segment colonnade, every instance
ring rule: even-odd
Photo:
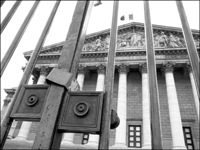
[[[169,112],[170,123],[172,135],[172,149],[186,149],[184,139],[180,110],[178,100],[174,78],[173,71],[174,71],[175,63],[171,62],[167,62],[163,64],[161,69],[165,75]],[[127,132],[127,77],[129,70],[129,65],[123,63],[117,66],[119,74],[119,78],[118,89],[118,93],[117,108],[117,112],[120,119],[120,125],[116,128],[115,141],[113,147],[117,147],[126,148],[127,146],[126,142]],[[147,67],[146,63],[140,63],[139,66],[139,71],[141,72],[142,80],[142,121],[143,119],[142,126],[143,131],[142,140],[142,148],[147,149],[152,149],[151,143],[152,139],[151,132],[151,121],[149,93],[148,75],[147,71]],[[96,91],[104,91],[105,70],[106,66],[101,64],[97,66],[96,65],[98,74],[96,87]],[[190,65],[187,63],[184,70],[187,71],[190,77],[191,84],[194,97],[194,101],[196,106],[197,113],[199,119],[199,102],[196,89],[193,75],[191,69]],[[27,140],[28,134],[30,130],[32,123],[24,121],[20,129],[17,139]],[[77,76],[77,80],[80,86],[80,90],[84,89],[83,88],[86,72],[87,74],[88,70],[86,66],[80,65]],[[48,74],[49,68],[45,66],[40,68],[40,75],[37,84],[45,84],[45,78]],[[65,133],[63,137],[62,143],[73,144],[74,138],[74,133]],[[87,145],[97,146],[99,139],[99,135],[89,134],[89,140]]]

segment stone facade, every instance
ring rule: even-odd
[[[173,130],[185,127],[190,127],[194,148],[199,149],[199,117],[197,106],[199,102],[195,100],[195,90],[192,86],[190,71],[187,72],[185,68],[189,60],[185,43],[181,29],[177,28],[163,26],[153,25],[154,41],[156,60],[159,97],[159,104],[161,119],[161,126],[163,147],[166,149],[170,149],[183,146],[185,141],[183,143],[177,142],[177,138],[181,135],[175,135]],[[144,29],[144,25],[140,23],[131,23],[119,27],[118,33],[117,46],[115,61],[115,70],[113,96],[111,108],[116,110],[120,108],[120,112],[123,117],[121,121],[125,118],[125,123],[123,120],[123,129],[116,131],[119,129],[110,130],[110,148],[115,148],[119,148],[119,143],[125,146],[121,148],[128,148],[130,143],[129,138],[129,126],[134,125],[140,125],[143,130],[141,130],[141,138],[142,140],[140,148],[151,148],[151,133],[149,133],[149,137],[144,138],[145,134],[150,126],[148,119],[149,116],[148,111],[144,111],[144,107],[149,108],[145,105],[150,105],[148,101],[148,94],[144,91],[148,91],[147,72],[145,67],[146,57],[145,42]],[[79,69],[77,75],[77,79],[83,84],[81,87],[82,91],[90,91],[101,90],[103,89],[102,82],[100,84],[100,77],[102,81],[105,74],[105,69],[107,60],[107,56],[109,45],[109,30],[105,30],[100,32],[94,33],[86,36],[85,44],[82,50]],[[57,63],[64,43],[63,42],[47,46],[42,49],[35,68],[33,72],[34,80],[34,84],[38,82],[39,77],[47,75],[52,68],[57,67]],[[170,103],[173,103],[174,97],[176,98],[177,102],[176,109],[173,114],[180,114],[179,121],[180,119],[179,126],[174,126],[172,116],[169,111],[173,109]],[[27,140],[33,140],[37,131],[38,123],[32,123]],[[71,134],[71,138],[72,143],[81,145],[82,143],[83,134]],[[199,55],[199,31],[195,30],[192,30],[194,41]],[[171,86],[167,73],[171,73],[169,76],[174,78],[173,88],[177,91],[174,93],[169,93]],[[25,58],[29,61],[32,51],[29,51],[24,53]],[[48,66],[48,73],[41,72],[42,66]],[[123,134],[126,136],[116,141],[116,134]],[[16,132],[20,127],[20,121],[15,128]],[[17,137],[17,133],[12,135],[13,138]],[[124,106],[119,107],[118,105],[123,103]],[[102,89],[98,89],[99,85]],[[122,101],[124,97],[126,100]],[[124,113],[122,109],[126,110]],[[114,146],[118,144],[118,147]],[[182,130],[180,130],[182,135]]]

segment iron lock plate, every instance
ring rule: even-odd
[[[46,102],[49,89],[50,86],[46,84],[43,84],[39,85],[23,85],[21,89],[14,107],[11,113],[11,117],[17,119],[15,120],[32,121],[39,121],[42,115],[43,110]]]
[[[99,133],[100,131],[101,120],[102,114],[103,102],[103,98],[104,92],[70,92],[72,91],[68,92],[64,99],[60,114],[58,130],[65,132],[73,132],[77,133],[80,132],[85,133],[83,132],[92,133]]]

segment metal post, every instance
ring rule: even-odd
[[[42,117],[41,118],[39,128],[34,142],[32,148],[35,149],[58,149],[60,144],[61,136],[61,134],[56,131],[56,125],[61,104],[63,96],[64,95],[66,90],[65,90],[63,86],[60,86],[52,83],[50,87],[48,96],[47,97],[47,102],[45,105]],[[91,2],[89,1],[78,1],[76,6],[71,24],[61,53],[58,64],[58,68],[66,72],[72,72],[73,68],[73,63],[77,63],[78,60],[79,62],[80,56],[80,52],[76,52],[81,50],[81,49],[78,45],[80,39],[81,43],[82,43],[85,37],[84,33],[87,27],[87,23],[89,20],[88,16],[91,11],[87,9],[91,9]],[[57,137],[54,137],[54,133],[55,135]],[[78,63],[77,65],[76,67],[78,67]],[[73,69],[76,70],[78,69]]]
[[[22,1],[16,1],[15,3],[8,13],[3,21],[2,20],[1,27],[1,32],[0,33],[4,32],[3,31],[6,27],[12,17],[19,6],[21,2]]]
[[[194,75],[195,82],[198,95],[199,98],[199,59],[196,47],[195,46],[195,45],[192,34],[191,29],[190,29],[186,14],[184,8],[182,1],[176,1],[177,6],[180,18],[182,25],[182,27],[184,38],[186,42],[187,47],[187,51],[189,56],[190,64],[191,62],[192,71]]]
[[[19,43],[29,23],[38,5],[40,1],[36,1],[32,7],[30,11],[24,21],[17,33],[10,46],[3,58],[2,62],[1,63],[1,70],[0,77],[2,76],[4,71],[12,56],[15,51],[15,50]]]
[[[114,77],[115,63],[114,59],[116,54],[115,53],[116,49],[117,35],[117,27],[118,13],[119,1],[114,1],[113,8],[113,15],[111,29],[111,34],[108,56],[108,61],[106,69],[105,89],[105,95],[103,115],[102,124],[99,142],[99,149],[108,149],[109,145],[109,136],[110,124],[111,106],[111,102],[113,95],[113,87]]]
[[[45,40],[50,28],[54,17],[57,11],[58,7],[60,3],[60,1],[57,1],[54,6],[52,11],[44,28],[36,46],[33,52],[26,68],[25,69],[23,76],[12,100],[7,112],[5,116],[2,121],[1,126],[1,147],[2,149],[5,142],[6,138],[10,128],[13,121],[12,117],[11,119],[10,116],[11,112],[14,106],[15,102],[17,98],[21,88],[23,84],[27,84],[33,70],[35,66],[37,59],[38,56],[40,51],[43,46]]]
[[[6,0],[1,0],[0,3],[1,1],[0,6],[1,7],[2,7],[5,1]]]
[[[147,61],[147,66],[149,85],[150,98],[151,106],[151,117],[152,135],[152,149],[159,149],[159,150],[163,149],[162,146],[161,127],[160,121],[159,102],[159,97],[157,79],[156,66],[155,57],[155,53],[153,41],[153,35],[151,21],[150,14],[149,1],[144,1],[144,8],[145,26],[146,45]]]

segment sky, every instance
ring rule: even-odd
[[[36,45],[52,9],[56,1],[41,1],[20,42],[1,79],[1,108],[6,95],[4,89],[15,87],[17,87],[22,77],[23,73],[22,68],[27,62],[22,53],[34,49]],[[45,41],[44,46],[50,45],[52,44],[61,42],[65,40],[69,27],[76,4],[76,1],[61,1],[59,7],[48,35]],[[162,25],[176,27],[181,27],[181,23],[175,1],[150,1],[150,6],[151,20],[152,24]],[[34,1],[22,1],[16,12],[5,29],[1,35],[1,60],[8,49],[17,32],[24,20],[29,11],[33,5]],[[87,34],[99,31],[110,28],[111,26],[113,3],[113,1],[102,1],[102,4],[96,7],[93,7],[88,26]],[[143,1],[119,1],[119,14],[118,25],[120,25],[132,22],[139,22],[144,23],[144,16]],[[199,30],[199,1],[182,1],[185,9],[189,24],[191,29],[195,29]],[[1,22],[15,2],[16,1],[6,1],[1,8]],[[129,14],[133,14],[134,20],[129,20],[128,17]],[[124,15],[126,20],[122,21],[121,22],[120,17]],[[29,84],[31,84],[32,82],[31,78]]]

